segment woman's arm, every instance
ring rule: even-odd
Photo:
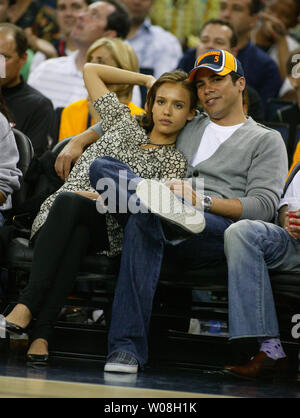
[[[86,87],[89,93],[90,98],[94,101],[108,93],[110,91],[107,87],[107,85],[112,84],[117,84],[142,85],[150,88],[155,81],[155,78],[152,76],[120,69],[118,68],[100,64],[88,63],[84,65],[83,74]]]

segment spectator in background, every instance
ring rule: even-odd
[[[71,33],[72,42],[77,46],[78,50],[76,53],[69,56],[57,58],[43,62],[30,74],[28,82],[30,85],[40,91],[52,101],[54,108],[60,107],[64,107],[76,101],[87,97],[87,91],[84,84],[82,73],[83,66],[85,62],[87,50],[94,41],[103,37],[113,37],[126,38],[130,25],[130,19],[126,8],[116,0],[104,0],[102,1],[97,1],[89,5],[87,10],[82,12],[78,15],[77,22]]]
[[[134,72],[138,72],[139,68],[138,61],[135,53],[130,45],[118,38],[101,38],[92,44],[87,53],[87,62],[103,64],[127,70]],[[84,132],[87,128],[95,123],[100,121],[100,117],[95,110],[90,100],[87,98],[75,102],[66,107],[62,112],[61,116],[59,134],[59,141],[65,138],[74,136]],[[133,85],[127,85],[123,87],[109,88],[116,93],[120,102],[128,105],[131,111],[131,115],[141,114],[146,112],[131,102],[132,96]]]
[[[27,84],[20,75],[20,71],[27,58],[27,39],[24,31],[20,28],[10,23],[0,23],[0,52],[5,58],[6,77],[1,79],[2,90],[5,101],[17,128],[28,136],[32,142],[36,156],[40,155],[48,148],[48,140],[50,143],[55,121],[55,115],[51,101],[39,92]]]
[[[21,73],[26,82],[35,53],[35,52],[40,51],[46,58],[51,58],[56,56],[56,51],[53,45],[45,40],[38,37],[33,33],[32,28],[33,18],[30,12],[30,17],[26,18],[30,8],[36,9],[34,15],[37,11],[36,7],[37,7],[36,3],[31,1],[9,0],[2,0],[0,6],[0,22],[8,22],[16,24],[24,29],[28,40],[27,59],[22,68]]]
[[[279,69],[273,59],[271,58],[255,44],[251,42],[251,32],[256,25],[261,4],[260,0],[221,0],[219,17],[224,20],[230,22],[237,32],[238,40],[237,48],[238,50],[237,57],[243,66],[247,83],[259,93],[265,107],[269,98],[277,97],[282,83]]]
[[[12,208],[11,195],[14,190],[18,190],[20,187],[20,178],[22,175],[21,171],[16,167],[19,159],[19,155],[13,132],[9,123],[10,118],[2,94],[0,87],[0,228],[5,224],[5,211]]]
[[[179,60],[178,68],[182,69],[188,73],[193,69],[196,58],[202,54],[206,49],[217,49],[219,48],[227,50],[234,55],[236,55],[237,36],[234,28],[230,23],[219,19],[212,19],[206,22],[205,22],[200,31],[200,41],[197,48],[188,49],[180,61]],[[255,120],[261,122],[264,118],[264,110],[260,96],[251,86],[246,86],[248,101],[245,112]]]
[[[131,16],[131,27],[127,39],[136,53],[140,64],[140,72],[153,75],[156,79],[165,72],[175,69],[182,54],[182,48],[180,43],[175,36],[161,27],[156,25],[152,25],[148,15],[155,0],[121,0],[127,7]],[[146,93],[145,89],[141,87],[142,95],[142,104],[145,104]]]
[[[75,46],[70,39],[70,35],[73,28],[75,26],[78,14],[87,9],[88,5],[91,4],[92,0],[56,0],[56,17],[60,35],[57,39],[53,39],[52,43],[56,51],[56,56],[65,56],[70,55],[77,50],[76,44]],[[41,52],[37,52],[34,56],[30,69],[32,71],[42,62],[48,58],[45,54]]]
[[[254,30],[253,37],[255,43],[261,48],[268,53],[268,55],[274,59],[279,67],[282,79],[284,82],[278,95],[288,100],[292,99],[296,99],[296,95],[293,95],[294,91],[292,86],[287,78],[286,65],[287,60],[291,51],[297,48],[299,44],[297,40],[289,35],[289,30],[297,25],[298,21],[298,16],[300,12],[300,4],[299,0],[266,0],[264,11],[259,14],[260,18],[260,22]]]
[[[34,32],[33,28],[34,20],[41,4],[40,0],[35,1],[31,0],[10,0],[9,3],[8,13],[8,17],[7,21],[16,25],[24,29],[27,37],[29,46],[34,52],[41,51],[47,58],[51,58],[56,57],[56,51],[52,44],[44,39],[37,36]]]
[[[257,45],[276,61],[279,66],[282,79],[285,79],[286,75],[286,63],[290,52],[298,47],[298,42],[288,34],[288,30],[296,26],[298,22],[298,16],[300,12],[300,2],[297,0],[267,0],[263,11],[259,13],[259,18],[258,25],[254,28],[252,38]]]
[[[300,141],[299,131],[297,134],[297,128],[300,124],[300,47],[299,47],[291,53],[289,57],[287,62],[286,67],[287,74],[289,81],[294,89],[297,99],[295,103],[287,103],[287,105],[279,109],[276,116],[275,121],[289,124],[289,134],[287,147],[289,156],[292,161],[289,174],[293,168],[300,160]]]
[[[77,46],[73,44],[70,38],[71,33],[74,26],[75,26],[78,14],[87,8],[88,5],[92,3],[92,0],[56,0],[56,12],[57,22],[59,27],[60,33],[60,37],[56,40],[52,41],[57,51],[58,56],[65,56],[70,54],[77,50]]]

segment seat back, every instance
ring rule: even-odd
[[[286,123],[272,122],[263,122],[264,125],[279,132],[281,135],[283,139],[286,146],[287,146],[288,142],[290,126]]]
[[[73,137],[67,137],[60,141],[53,147],[52,152],[58,155],[62,150],[65,146],[70,140]]]
[[[13,211],[14,211],[21,207],[25,201],[27,197],[28,191],[28,187],[24,180],[24,176],[27,171],[30,164],[34,155],[34,152],[32,144],[29,138],[22,132],[15,128],[12,128],[15,138],[15,139],[19,154],[19,160],[17,166],[21,171],[23,175],[20,181],[21,186],[19,190],[14,192],[12,195],[12,201]]]
[[[277,115],[278,110],[280,110],[284,108],[289,107],[293,102],[288,101],[276,98],[269,98],[267,102],[265,116],[265,120],[268,121],[274,121]]]

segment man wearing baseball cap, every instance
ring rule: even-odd
[[[129,215],[124,234],[122,257],[112,311],[112,317],[108,341],[108,356],[104,371],[115,372],[137,373],[139,367],[143,367],[148,360],[148,333],[153,299],[159,278],[163,258],[183,269],[197,268],[224,260],[224,231],[234,222],[240,219],[249,219],[272,220],[274,216],[283,188],[287,171],[287,158],[285,146],[279,133],[257,123],[252,119],[245,116],[243,109],[243,93],[246,83],[242,66],[232,54],[223,50],[208,50],[197,59],[194,67],[189,76],[189,80],[195,84],[199,100],[204,112],[198,115],[184,127],[177,140],[176,146],[189,161],[185,180],[173,179],[165,183],[175,194],[204,212],[206,226],[203,231],[184,240],[176,239],[176,231],[154,214],[150,213],[138,213]],[[138,198],[143,194],[142,185],[148,188],[152,180],[140,182],[137,192]]]

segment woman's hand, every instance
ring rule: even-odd
[[[153,75],[148,75],[147,78],[145,85],[145,87],[149,90],[155,82],[156,81],[155,77],[151,76]]]
[[[175,195],[179,196],[194,206],[198,209],[203,209],[203,195],[196,193],[192,187],[189,182],[182,180],[177,179],[173,179],[166,182],[165,185],[170,188],[170,189]]]
[[[75,191],[74,193],[78,194],[84,197],[90,198],[91,199],[95,199],[99,198],[100,195],[96,192],[91,192],[83,191],[79,190],[81,191]]]

